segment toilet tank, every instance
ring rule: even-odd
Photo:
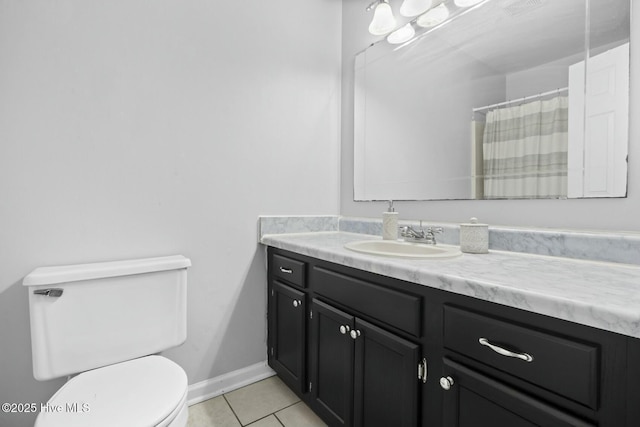
[[[45,380],[69,375],[151,354],[182,344],[186,339],[186,299],[187,269],[191,264],[190,260],[180,255],[164,257],[75,265],[37,268],[23,279],[23,285],[28,287],[33,367],[34,377],[38,380]]]

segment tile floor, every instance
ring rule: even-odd
[[[286,387],[278,377],[274,376],[189,407],[189,414],[188,427],[239,427],[243,426],[260,427],[322,427],[326,426],[295,394]]]

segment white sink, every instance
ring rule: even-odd
[[[392,240],[366,240],[362,241],[357,241],[345,244],[345,248],[353,251],[382,256],[415,259],[446,258],[455,257],[461,255],[460,250],[456,247],[423,244]]]

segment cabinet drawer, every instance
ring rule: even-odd
[[[573,341],[527,327],[517,325],[446,305],[444,311],[444,344],[446,348],[486,364],[592,408],[597,409],[598,379],[598,345]],[[532,359],[527,362],[527,355]]]
[[[277,254],[273,254],[273,266],[272,272],[274,276],[300,287],[305,287],[305,263],[286,257]]]
[[[313,267],[312,274],[313,291],[373,319],[380,321],[416,336],[420,336],[421,302],[420,297],[403,293],[378,285],[318,267]]]

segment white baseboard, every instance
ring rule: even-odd
[[[239,388],[252,383],[275,375],[275,372],[268,366],[266,360],[232,372],[189,385],[188,390],[187,402],[189,406],[196,404]]]

